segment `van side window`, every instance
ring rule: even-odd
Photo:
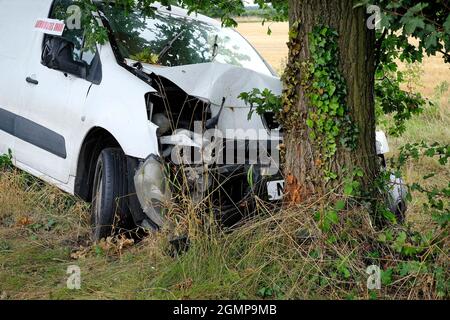
[[[99,52],[96,47],[92,50],[85,47],[85,30],[81,23],[81,28],[74,28],[70,29],[66,26],[62,36],[46,35],[43,41],[41,63],[48,68],[61,71],[67,74],[71,74],[95,84],[100,84],[102,79],[102,66]],[[78,3],[73,0],[54,0],[52,6],[49,18],[65,21],[68,16],[67,12],[69,7]]]
[[[74,44],[74,48],[73,55],[75,61],[83,62],[82,61],[86,62],[89,67],[92,63],[95,57],[96,52],[93,52],[84,48],[84,29],[82,25],[80,29],[72,29],[66,28],[62,36],[65,39],[69,41]],[[76,2],[72,0],[55,0],[50,13],[49,18],[54,19],[65,20],[67,17],[67,8],[72,5],[76,4]],[[46,38],[52,36],[47,35],[45,40],[49,38]]]

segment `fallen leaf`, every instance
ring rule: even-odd
[[[184,281],[180,283],[175,285],[176,288],[180,290],[186,290],[191,288],[193,283],[193,280],[190,278],[189,278]]]
[[[75,260],[77,260],[82,259],[86,257],[90,250],[90,248],[87,248],[80,246],[80,249],[70,254],[70,257]]]
[[[133,239],[129,239],[122,235],[118,240],[118,248],[119,254],[122,254],[123,250],[134,245],[134,241]]]
[[[32,220],[28,217],[21,217],[17,223],[18,226],[20,226],[24,227],[32,224]]]

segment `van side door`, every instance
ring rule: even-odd
[[[82,121],[82,114],[85,101],[93,82],[86,80],[87,75],[78,74],[78,70],[89,72],[91,65],[99,62],[99,53],[88,50],[83,50],[84,40],[84,29],[70,29],[66,27],[62,37],[47,35],[42,35],[34,45],[27,69],[27,77],[29,84],[24,89],[23,94],[24,100],[23,115],[29,123],[27,139],[16,141],[17,160],[38,174],[54,179],[63,184],[69,183],[71,165],[77,156],[71,146],[72,137],[79,132]],[[56,19],[62,19],[57,16],[58,12],[66,13],[66,8],[75,2],[64,0],[55,0],[49,18]],[[46,59],[46,55],[55,56],[53,50],[60,52],[61,61],[51,61]]]

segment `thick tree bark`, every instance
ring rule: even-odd
[[[330,163],[332,169],[339,177],[334,180],[325,180],[324,170],[320,165],[320,153],[316,141],[310,138],[309,134],[311,130],[306,124],[306,120],[312,107],[309,102],[305,86],[297,85],[297,100],[294,107],[300,116],[299,125],[294,130],[287,130],[285,137],[286,157],[285,173],[287,177],[287,191],[290,201],[296,203],[304,201],[313,195],[323,195],[334,188],[339,189],[345,177],[357,168],[361,168],[365,174],[361,179],[363,188],[369,186],[378,172],[375,137],[374,78],[375,69],[374,64],[375,31],[367,29],[366,22],[367,17],[364,8],[353,9],[354,0],[289,0],[290,10],[290,22],[291,28],[295,23],[300,22],[300,31],[296,40],[301,46],[301,51],[298,56],[301,62],[310,60],[310,55],[308,35],[315,26],[327,26],[335,29],[339,35],[339,47],[340,51],[339,68],[346,81],[348,94],[347,99],[348,111],[353,122],[359,130],[356,149],[351,150],[338,143],[338,150]],[[291,58],[293,53],[291,49]]]

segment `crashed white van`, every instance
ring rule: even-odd
[[[281,94],[281,82],[272,69],[245,39],[233,30],[224,28],[215,20],[199,15],[188,15],[184,9],[155,5],[155,16],[145,19],[138,11],[125,15],[111,2],[94,1],[99,10],[92,13],[108,32],[108,42],[93,49],[86,48],[83,25],[71,29],[60,17],[77,2],[69,0],[0,0],[0,155],[11,148],[16,166],[66,191],[92,203],[92,219],[94,238],[98,239],[111,234],[113,226],[127,229],[136,226],[157,229],[164,224],[163,211],[165,201],[169,201],[176,190],[167,183],[175,165],[186,168],[187,183],[194,198],[201,198],[209,189],[222,190],[214,201],[222,215],[251,208],[252,193],[257,189],[263,199],[276,202],[282,198],[283,180],[276,169],[273,151],[282,139],[280,129],[270,114],[248,117],[250,109],[238,96],[255,88],[272,90],[276,94]],[[389,151],[383,134],[378,134],[380,154]],[[403,201],[397,193],[394,203],[395,209]],[[205,173],[211,174],[211,179],[205,179]],[[212,131],[210,136],[203,134]]]

